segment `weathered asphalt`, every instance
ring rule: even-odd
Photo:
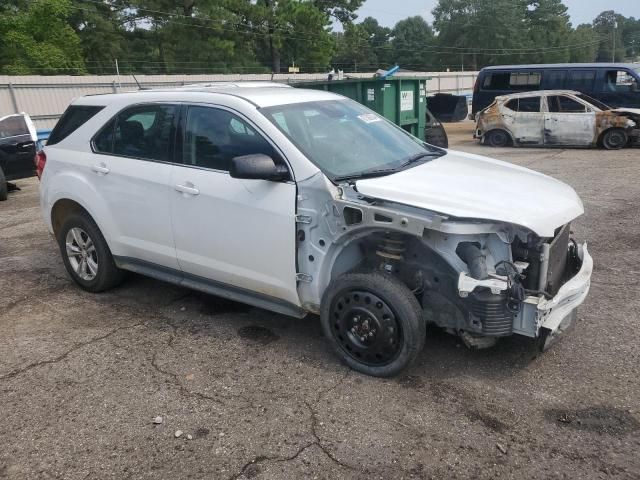
[[[547,353],[537,356],[529,342],[511,338],[490,351],[468,352],[455,338],[431,329],[419,363],[400,378],[381,380],[350,372],[335,359],[322,335],[316,318],[296,320],[132,275],[121,288],[98,296],[82,292],[67,278],[56,246],[40,218],[36,178],[18,182],[21,189],[0,206],[0,478],[130,479],[207,478],[383,478],[540,478],[640,478],[639,286],[640,264],[640,151],[494,149],[478,146],[470,138],[472,127],[468,122],[449,126],[453,148],[497,157],[544,172],[572,185],[585,201],[586,214],[573,226],[578,237],[586,238],[596,263],[591,294],[579,313],[577,328]],[[159,426],[152,422],[157,415],[164,419]]]

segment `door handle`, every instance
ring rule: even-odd
[[[102,163],[92,166],[92,170],[96,173],[105,175],[109,173],[110,169],[107,167],[105,163]]]
[[[190,182],[186,182],[186,184],[184,185],[179,184],[174,187],[176,191],[189,195],[193,195],[194,196],[199,195],[200,192],[198,188],[197,188]]]

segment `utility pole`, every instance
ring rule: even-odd
[[[616,31],[618,27],[618,23],[617,20],[614,20],[613,29],[613,43],[612,58],[612,62],[615,63],[616,55]]]
[[[118,87],[121,88],[120,77],[119,67],[117,57],[115,60],[115,65],[116,73],[118,81]]]

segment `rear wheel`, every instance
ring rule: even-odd
[[[6,178],[2,169],[1,167],[0,169],[0,201],[4,201],[7,200],[8,196],[8,187],[7,183]]]
[[[115,286],[121,282],[124,276],[124,272],[117,268],[107,244],[98,227],[88,214],[81,212],[76,212],[71,214],[66,218],[57,234],[58,242],[65,266],[69,274],[76,283],[85,290],[92,292],[99,292],[107,290]]]
[[[624,130],[615,128],[608,130],[604,133],[602,138],[601,143],[604,148],[608,150],[616,150],[624,148],[627,144],[629,139],[627,134]]]
[[[413,363],[424,347],[426,327],[420,306],[412,292],[400,281],[389,275],[376,272],[346,274],[339,277],[331,283],[324,294],[321,310],[321,322],[325,336],[330,339],[335,352],[345,363],[353,369],[372,376],[386,377],[395,375]]]
[[[503,130],[493,130],[488,133],[486,139],[489,146],[496,147],[504,147],[508,145],[510,140],[509,135]]]

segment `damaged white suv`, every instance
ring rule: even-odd
[[[125,269],[299,318],[311,312],[320,314],[323,329],[338,356],[352,368],[371,375],[390,377],[414,361],[423,347],[427,322],[460,336],[466,344],[480,348],[492,345],[497,338],[517,334],[546,341],[569,325],[588,292],[593,264],[586,247],[571,238],[570,223],[584,212],[582,203],[572,188],[547,176],[503,162],[429,146],[357,103],[332,93],[271,86],[222,85],[83,97],[74,102],[61,119],[39,160],[42,175],[41,205],[46,223],[58,242],[66,268],[75,282],[88,291],[99,292],[118,284]]]

